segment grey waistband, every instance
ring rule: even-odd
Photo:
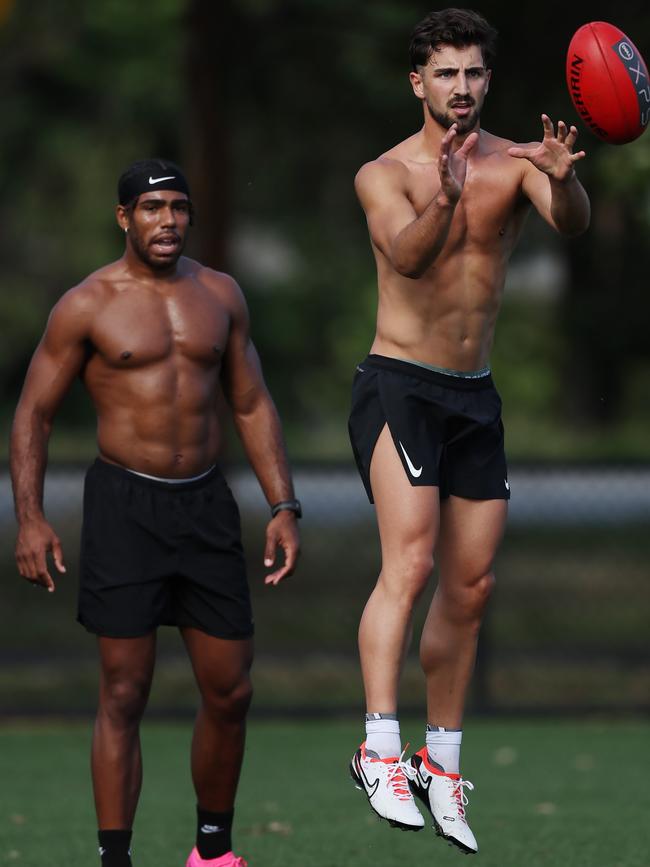
[[[125,468],[128,472],[137,476],[153,481],[162,482],[170,484],[179,484],[197,481],[205,477],[214,469],[215,465],[213,465],[205,471],[195,476],[187,478],[169,478],[159,477],[142,473],[128,468]]]
[[[439,373],[463,379],[478,379],[490,375],[491,371],[490,367],[485,367],[475,371],[461,371],[432,365],[411,359],[395,358],[397,360]]]

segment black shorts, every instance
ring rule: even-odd
[[[377,355],[369,355],[357,368],[353,384],[349,432],[355,459],[369,499],[373,502],[370,480],[370,463],[377,440],[383,428],[387,425],[408,479],[413,486],[438,486],[441,499],[453,495],[475,499],[509,499],[510,493],[504,449],[504,437],[501,416],[501,401],[489,373],[475,378],[466,378],[430,370],[413,363]]]
[[[145,635],[162,624],[192,627],[222,639],[242,639],[252,636],[253,626],[248,583],[241,541],[239,511],[226,481],[216,467],[198,480],[174,483],[144,478],[125,469],[98,459],[89,469],[85,478],[78,615],[78,619],[89,631],[107,637],[135,637]]]

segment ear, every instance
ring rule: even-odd
[[[125,207],[121,205],[116,205],[116,219],[118,224],[123,231],[128,231],[130,219],[128,213]]]
[[[486,73],[486,78],[485,91],[483,92],[487,93],[489,89],[489,86],[491,78],[492,70],[487,68]]]
[[[409,78],[415,95],[418,99],[423,100],[424,98],[423,85],[421,73],[413,71],[409,73]]]

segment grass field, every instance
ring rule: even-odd
[[[650,825],[647,820],[648,745],[650,722],[538,722],[468,721],[463,750],[464,771],[477,787],[471,798],[469,816],[481,848],[478,864],[492,867],[647,867],[650,856]],[[398,832],[373,818],[361,793],[354,789],[347,775],[347,763],[359,737],[360,725],[355,722],[254,722],[250,727],[246,761],[238,800],[235,829],[236,848],[255,867],[388,867],[392,865],[448,865],[464,863],[465,856],[445,844],[428,828],[419,834]],[[90,725],[24,722],[0,727],[0,865],[23,867],[93,867],[97,864],[94,817],[87,765]],[[145,782],[135,829],[133,846],[135,867],[183,867],[194,833],[194,804],[187,766],[190,726],[151,723],[143,728]],[[420,723],[405,721],[402,726],[404,736],[420,746]]]

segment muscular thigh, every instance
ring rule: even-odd
[[[441,585],[451,582],[473,581],[491,572],[495,556],[503,536],[507,514],[507,501],[499,499],[483,500],[473,500],[451,495],[442,505],[437,553]]]
[[[439,522],[439,497],[438,488],[433,486],[411,486],[387,426],[385,426],[379,437],[373,453],[370,470],[370,476],[375,503],[382,550],[382,566],[384,573],[394,567],[401,567],[399,571],[404,572],[403,565],[409,557],[432,557],[436,541]]]
[[[198,684],[202,691],[209,690],[225,693],[232,691],[243,681],[247,680],[253,657],[253,639],[231,640],[218,638],[193,628],[182,628],[182,633]]]

